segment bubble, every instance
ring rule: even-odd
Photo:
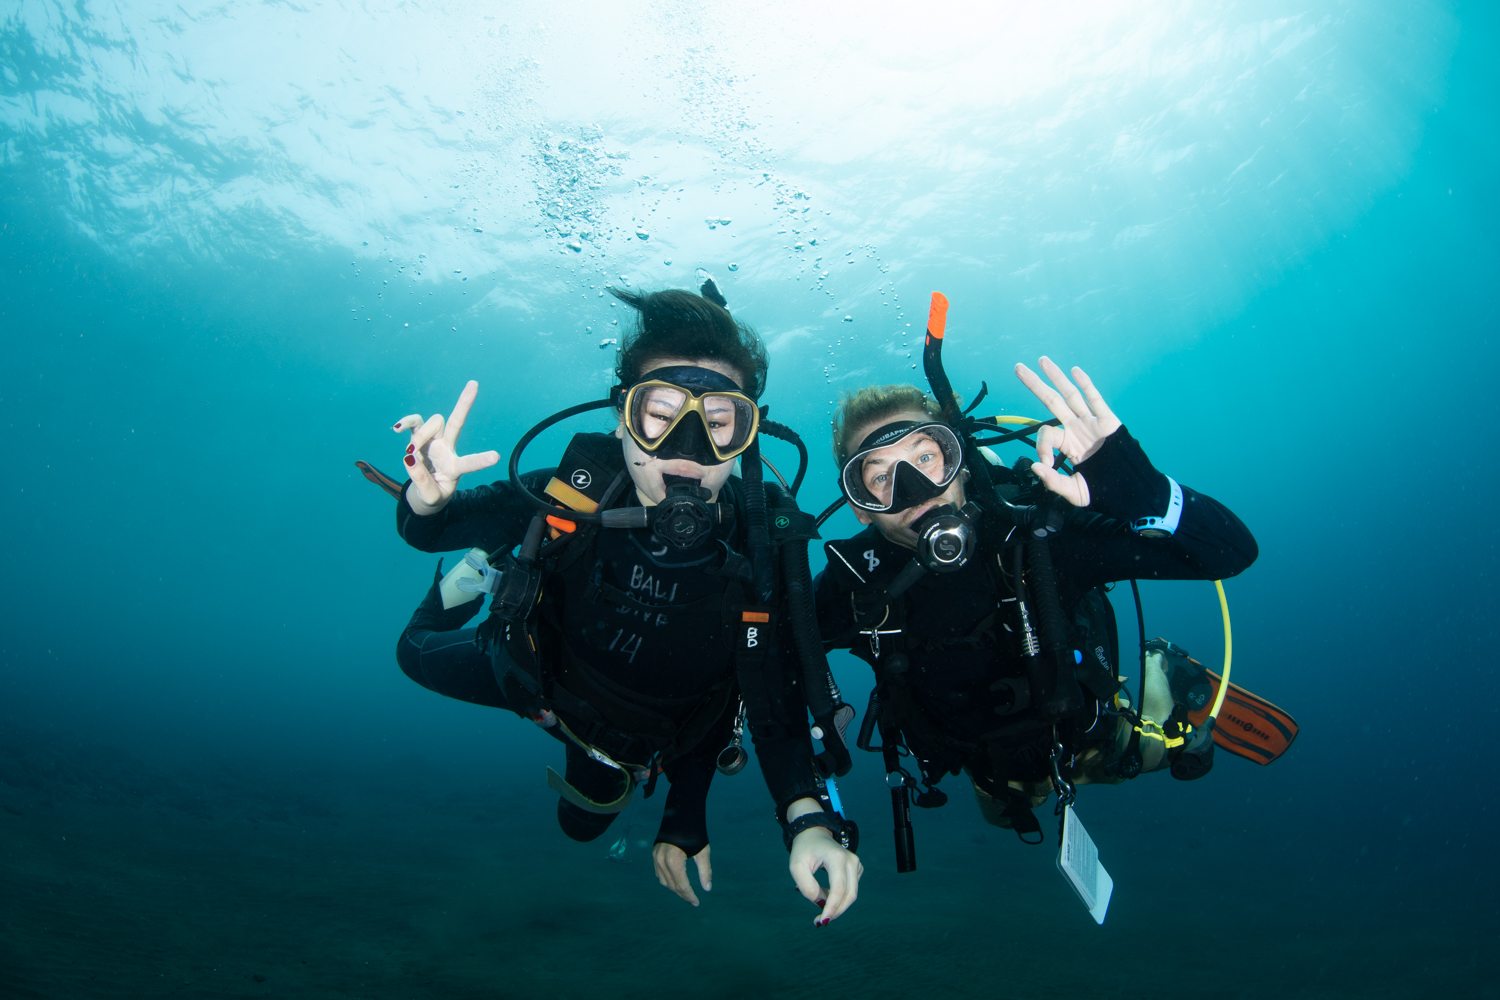
[[[565,245],[568,249],[576,253],[580,252],[583,248],[580,242],[570,241]]]
[[[671,266],[673,262],[671,258],[665,258],[662,263],[666,266]]]
[[[845,315],[843,319],[844,323],[851,323],[854,321],[852,315]]]
[[[736,262],[732,262],[727,265],[729,271],[737,271],[740,265]]]
[[[649,239],[649,233],[644,230],[637,229],[634,234],[640,239],[644,241]]]
[[[603,349],[618,342],[616,338],[607,338],[602,340],[599,345],[600,349]]]

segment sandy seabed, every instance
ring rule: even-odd
[[[1121,889],[1104,928],[1095,927],[1053,869],[1050,851],[1021,849],[1004,832],[983,829],[958,794],[939,823],[919,813],[921,869],[898,877],[892,870],[887,816],[877,796],[864,803],[867,875],[856,908],[828,928],[812,928],[813,909],[793,892],[761,786],[744,778],[714,815],[715,887],[696,911],[656,886],[645,841],[655,829],[649,804],[638,809],[624,862],[604,860],[617,829],[595,844],[571,844],[554,827],[551,800],[539,781],[461,791],[410,780],[346,782],[327,795],[293,791],[259,778],[190,777],[105,756],[44,749],[14,736],[0,742],[0,991],[5,998],[174,997],[559,998],[848,997],[1127,998],[1168,990],[1217,997],[1500,997],[1482,964],[1492,917],[1436,895],[1407,900],[1366,878],[1340,884],[1315,868],[1261,867],[1252,879],[1195,892],[1190,874],[1212,868],[1214,851],[1236,845],[1186,841],[1170,854],[1177,876],[1157,877],[1117,843],[1110,863]]]

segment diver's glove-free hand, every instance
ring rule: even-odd
[[[842,846],[827,827],[813,826],[800,832],[792,843],[788,867],[798,889],[807,900],[820,907],[821,912],[814,920],[815,926],[824,926],[845,912],[856,900],[863,866],[856,854]],[[820,869],[826,871],[829,885],[825,891],[814,875]]]
[[[653,849],[654,868],[660,884],[669,889],[694,907],[699,906],[699,900],[690,883],[687,870],[688,855],[679,847],[670,843],[658,842]],[[711,892],[712,872],[710,857],[710,846],[706,845],[692,857],[697,870],[699,883],[704,892]]]
[[[1113,413],[1085,372],[1076,365],[1071,371],[1076,387],[1055,363],[1044,356],[1038,360],[1042,370],[1056,387],[1049,386],[1023,363],[1015,366],[1016,376],[1047,408],[1061,422],[1061,426],[1044,425],[1037,432],[1037,460],[1031,470],[1050,491],[1062,497],[1075,506],[1086,507],[1090,501],[1088,485],[1081,472],[1066,476],[1055,469],[1055,455],[1061,452],[1075,467],[1094,455],[1110,435],[1120,428],[1122,422]]]
[[[437,413],[424,421],[420,414],[410,414],[392,425],[395,433],[411,430],[411,438],[403,460],[412,481],[406,495],[408,502],[418,515],[431,515],[446,506],[462,475],[495,465],[500,459],[498,452],[490,451],[460,456],[456,449],[457,441],[478,391],[478,382],[470,380],[466,385],[447,420]]]

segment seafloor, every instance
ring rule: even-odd
[[[149,765],[103,747],[70,746],[12,728],[0,740],[0,994],[7,998],[172,997],[556,997],[909,997],[1126,998],[1166,993],[1218,997],[1500,997],[1488,968],[1494,919],[1483,898],[1437,890],[1450,876],[1348,856],[1287,815],[1276,845],[1244,833],[1235,817],[1188,823],[1191,813],[1141,818],[1172,786],[1086,790],[1104,855],[1120,887],[1105,927],[1095,927],[1052,867],[1051,851],[1021,848],[1008,833],[980,828],[974,806],[959,793],[945,810],[917,815],[921,870],[901,877],[892,872],[887,810],[873,771],[852,792],[866,827],[864,892],[853,912],[826,929],[812,928],[812,909],[794,894],[753,768],[714,800],[716,883],[701,909],[693,910],[656,886],[644,847],[662,797],[639,808],[625,861],[605,861],[607,842],[573,845],[557,833],[539,773],[479,784],[436,776],[422,762],[384,762],[364,773],[236,774],[203,762]]]

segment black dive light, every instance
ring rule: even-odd
[[[892,797],[896,867],[897,873],[908,873],[916,870],[916,857],[914,833],[910,819],[910,790],[908,786],[906,772],[901,768],[896,747],[893,743],[887,742],[883,753],[887,773],[886,778]]]

